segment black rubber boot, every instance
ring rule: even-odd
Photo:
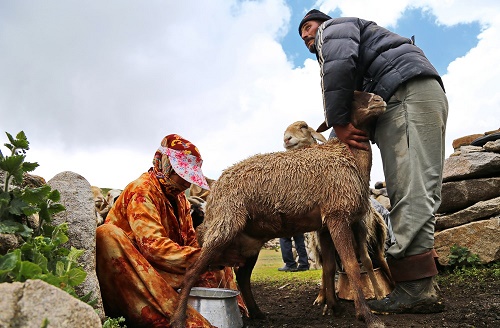
[[[418,313],[433,313],[442,312],[444,309],[444,305],[441,300],[439,300],[437,293],[434,287],[433,277],[425,278],[411,281],[397,282],[394,290],[386,297],[380,300],[372,300],[367,302],[373,313],[382,314]]]

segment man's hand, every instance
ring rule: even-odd
[[[337,136],[339,140],[345,143],[349,148],[351,147],[363,150],[369,151],[369,146],[363,143],[369,141],[368,135],[363,131],[356,128],[350,123],[344,126],[340,125],[334,125],[333,127]]]

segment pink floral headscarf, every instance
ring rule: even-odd
[[[153,161],[153,170],[161,184],[168,184],[167,179],[173,171],[183,179],[200,187],[207,190],[210,189],[201,169],[202,163],[203,161],[197,147],[187,140],[176,134],[171,134],[163,138],[161,145],[156,152]]]

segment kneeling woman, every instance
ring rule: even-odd
[[[178,135],[173,134],[165,137],[155,154],[152,167],[126,187],[111,209],[104,224],[97,228],[97,272],[106,315],[110,317],[124,316],[128,327],[169,327],[171,316],[175,310],[178,296],[177,290],[181,285],[186,270],[198,257],[201,250],[197,242],[190,214],[190,206],[184,192],[192,183],[208,190],[209,188],[201,169],[202,160],[198,149],[191,143]],[[201,276],[197,286],[237,289],[231,268],[227,267],[223,270],[208,272]],[[191,308],[188,310],[187,327],[213,327],[202,315]],[[224,254],[216,265],[242,262],[237,258],[231,258],[231,254]],[[242,314],[247,315],[246,308],[240,295],[237,300]]]

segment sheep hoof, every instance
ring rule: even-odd
[[[325,300],[324,297],[320,296],[318,296],[313,303],[313,305],[317,305],[320,306],[324,304],[325,304]]]
[[[329,314],[330,311],[329,310],[328,305],[325,304],[323,308],[322,315],[324,316],[328,314]]]

